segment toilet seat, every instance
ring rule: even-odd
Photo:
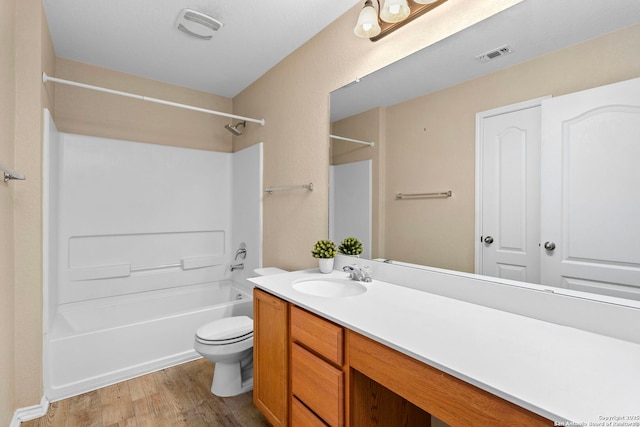
[[[247,340],[253,337],[253,320],[247,316],[235,316],[225,318],[210,322],[200,327],[196,332],[196,341],[209,345],[227,345]]]

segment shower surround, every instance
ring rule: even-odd
[[[44,162],[44,245],[45,249],[44,320],[45,393],[50,402],[128,378],[199,357],[193,349],[193,333],[202,323],[231,315],[251,315],[251,299],[246,278],[261,263],[262,143],[233,154],[133,142],[58,132],[49,113],[45,109]],[[245,269],[231,272],[229,267],[241,242],[247,243]]]

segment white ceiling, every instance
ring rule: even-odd
[[[331,98],[331,120],[333,121],[356,114],[377,106],[389,106],[466,81],[533,58],[640,22],[640,0],[613,0],[607,1],[585,0],[525,0],[518,4],[436,44],[376,72],[332,93]],[[508,44],[516,52],[484,64],[477,62],[474,57]],[[628,55],[640,55],[640,40],[637,49]],[[599,57],[594,52],[594,61]]]
[[[174,0],[169,1],[147,0],[43,0],[56,56],[219,95],[229,97],[235,96],[271,68],[360,1],[356,0]],[[184,8],[190,8],[207,14],[225,24],[210,41],[195,39],[176,29],[174,24],[178,13]]]
[[[168,0],[43,0],[56,56],[232,98],[332,22],[362,0]],[[441,42],[367,77],[332,96],[332,120],[362,111],[377,105],[390,105],[464,81],[611,31],[640,22],[640,0],[525,0],[519,4]],[[208,14],[225,24],[210,41],[195,39],[177,30],[174,22],[182,8],[191,8]],[[506,44],[510,45],[516,52],[487,64],[478,64],[473,57]],[[370,93],[377,93],[377,99],[371,100]],[[400,66],[403,78],[397,80]]]

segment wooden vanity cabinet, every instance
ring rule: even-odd
[[[376,427],[405,425],[427,427],[431,425],[431,414],[452,426],[553,426],[553,422],[382,344],[338,325],[256,288],[254,292],[254,402],[272,425],[278,427],[291,426],[320,427],[333,426]]]
[[[274,427],[282,427],[289,426],[289,374],[289,336],[288,332],[289,324],[289,312],[288,303],[272,295],[254,287],[254,384],[253,397],[254,403]]]

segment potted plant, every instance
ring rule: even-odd
[[[353,256],[357,256],[362,253],[363,249],[363,245],[357,238],[353,237],[347,237],[339,244],[338,250],[341,254]]]
[[[337,253],[337,249],[335,244],[332,240],[324,239],[316,242],[311,252],[314,258],[318,258],[319,266],[321,273],[330,273],[333,269],[334,259]]]

